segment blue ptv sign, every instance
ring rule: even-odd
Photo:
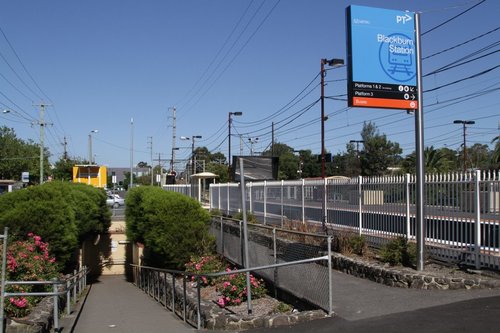
[[[405,109],[418,109],[416,58],[417,49],[415,33],[415,14],[409,12],[351,5],[347,8],[346,13],[347,22],[348,62],[348,105],[352,107],[367,107]]]

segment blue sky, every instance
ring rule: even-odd
[[[271,123],[275,122],[275,140],[299,149],[311,149],[315,154],[320,152],[320,104],[316,103],[320,95],[319,82],[320,58],[346,58],[345,8],[351,4],[421,12],[423,73],[427,74],[467,56],[468,63],[449,70],[423,77],[425,146],[460,148],[463,127],[452,123],[456,119],[476,121],[467,130],[467,146],[477,143],[487,144],[499,133],[500,111],[500,84],[498,46],[500,33],[498,17],[500,2],[495,0],[479,1],[457,0],[423,1],[333,1],[288,0],[194,1],[134,1],[128,0],[48,1],[20,0],[3,2],[0,6],[0,108],[14,110],[9,114],[0,114],[0,124],[14,128],[19,137],[39,142],[39,127],[30,123],[39,119],[39,110],[34,104],[46,103],[53,105],[46,108],[46,144],[55,162],[62,154],[64,137],[70,157],[88,158],[88,134],[96,128],[100,132],[93,134],[93,150],[97,163],[115,167],[130,166],[130,148],[133,135],[134,164],[140,161],[151,162],[148,136],[152,137],[154,158],[170,159],[172,146],[172,107],[176,108],[177,159],[189,158],[192,142],[179,140],[181,136],[201,135],[196,144],[228,155],[228,112],[243,112],[243,116],[233,118],[232,156],[240,153],[239,134],[243,139],[243,154],[249,154],[249,139],[260,138],[252,147],[257,152],[265,150],[271,142]],[[326,148],[334,153],[345,151],[348,140],[359,140],[363,121],[371,121],[392,141],[398,142],[406,155],[415,149],[414,117],[401,110],[346,108],[346,67],[327,71],[325,96],[337,96],[342,100],[326,99]],[[475,8],[446,23],[450,19],[477,4]],[[468,41],[469,42],[438,55],[434,54]]]

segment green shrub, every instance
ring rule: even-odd
[[[257,224],[259,222],[254,214],[249,211],[247,211],[247,223]],[[243,220],[243,212],[239,212],[233,216],[233,220],[234,219],[241,221]]]
[[[380,252],[381,260],[390,264],[393,265],[414,266],[416,263],[416,245],[413,243],[409,243],[405,237],[399,237],[392,240],[383,247]]]
[[[343,254],[354,254],[362,256],[368,253],[368,247],[366,241],[366,237],[362,235],[357,234],[350,232],[340,232],[335,236],[334,250]]]
[[[73,255],[78,247],[78,241],[83,241],[88,235],[107,231],[111,222],[109,209],[106,205],[106,196],[103,190],[88,185],[54,181],[5,194],[0,197],[0,228],[9,227],[9,238],[24,240],[29,232],[34,232],[50,243],[52,252],[63,266],[72,271]]]
[[[275,311],[279,313],[291,313],[293,309],[293,306],[283,302],[278,302],[280,303],[276,306]]]
[[[131,189],[127,197],[126,220],[128,240],[144,243],[145,247],[145,263],[152,266],[182,269],[191,256],[197,254],[210,253],[215,243],[213,237],[209,236],[208,229],[210,218],[208,212],[195,200],[182,194],[163,190],[157,187],[143,186]]]
[[[38,235],[51,244],[52,254],[56,256],[57,261],[66,266],[78,245],[77,236],[77,228],[75,218],[75,212],[72,206],[62,192],[49,186],[40,185],[42,186],[33,186],[26,189],[4,194],[0,198],[0,228],[9,227],[9,239],[25,240],[28,233],[32,232]]]

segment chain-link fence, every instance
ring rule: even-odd
[[[331,238],[323,235],[290,231],[254,224],[248,224],[248,240],[249,262],[245,265],[243,229],[242,221],[231,220],[220,217],[213,220],[211,226],[211,233],[217,238],[217,251],[230,261],[242,267],[259,267],[327,256],[331,259]],[[326,311],[331,311],[331,303],[332,287],[328,259],[313,262],[269,269],[261,269],[256,273],[273,285],[276,295],[291,302],[296,301],[322,308]]]

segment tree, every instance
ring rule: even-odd
[[[62,157],[57,161],[55,163],[51,171],[52,176],[54,180],[71,181],[73,177],[73,166],[81,164],[86,164],[84,159],[75,158],[65,159]]]
[[[17,137],[13,129],[4,126],[0,128],[0,178],[7,179],[20,180],[21,178],[22,172],[29,172],[30,176],[30,182],[39,183],[40,165],[39,159],[40,153],[40,146],[31,140],[25,141]],[[49,169],[49,161],[48,163],[49,152],[45,148],[43,164],[44,162],[44,174],[47,174]]]
[[[164,191],[157,187],[140,187],[131,189],[127,197],[126,216],[127,236],[131,241],[143,243],[145,247],[145,264],[157,267],[164,267],[180,269],[187,263],[192,255],[200,255],[206,253],[213,245],[213,239],[208,232],[208,226],[210,219],[208,212],[204,210],[196,200],[176,192]]]
[[[471,168],[476,169],[489,169],[490,165],[490,154],[488,146],[486,144],[482,144],[476,143],[467,149],[467,157],[469,161]]]
[[[388,140],[385,134],[380,134],[374,123],[370,122],[365,122],[361,134],[362,139],[364,142],[364,150],[360,152],[361,166],[364,175],[371,176],[382,175],[388,173],[388,167],[393,166],[397,166],[401,160],[402,149],[400,148],[398,143],[394,143]]]
[[[274,143],[274,156],[279,157],[279,163],[278,180],[289,180],[298,179],[300,175],[296,172],[299,170],[299,164],[300,160],[299,157],[294,154],[294,149],[291,147],[283,143]],[[263,156],[273,156],[273,152],[269,149],[262,153]]]

